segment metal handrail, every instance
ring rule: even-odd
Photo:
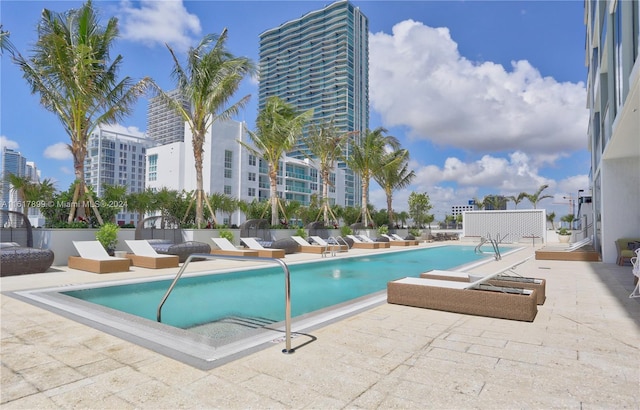
[[[286,354],[294,353],[294,349],[291,348],[291,305],[290,282],[290,272],[288,267],[285,262],[278,258],[251,257],[249,256],[222,255],[206,254],[191,254],[186,260],[176,275],[157,308],[157,321],[161,323],[161,314],[162,308],[179,279],[181,278],[189,263],[194,259],[224,259],[246,261],[255,261],[270,262],[279,264],[285,273],[285,336],[286,348],[281,351]]]
[[[338,246],[340,247],[338,251],[339,252],[345,252],[349,250],[349,245],[347,241],[341,236],[336,236],[338,237],[331,237],[326,241],[328,242],[333,239]],[[346,247],[344,251],[341,249],[343,249],[343,245]],[[342,241],[342,244],[339,242]]]

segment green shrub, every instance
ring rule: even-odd
[[[233,243],[234,237],[233,233],[230,231],[226,229],[220,229],[219,232],[219,237],[227,239],[228,241]]]
[[[377,231],[379,235],[388,234],[389,230],[387,225],[381,225],[377,230]]]
[[[299,227],[296,231],[296,236],[301,236],[299,237],[305,238],[307,237],[307,233],[305,228],[303,227]]]
[[[408,231],[410,235],[414,236],[415,238],[419,238],[421,235],[421,230],[417,228],[410,228]]]
[[[353,233],[351,228],[350,227],[345,225],[340,228],[341,236],[345,236],[350,235]]]
[[[107,251],[113,250],[116,248],[118,241],[118,232],[120,228],[117,224],[111,223],[104,223],[99,229],[96,234],[96,240],[98,240]]]

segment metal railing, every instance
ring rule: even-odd
[[[186,260],[176,275],[157,308],[157,321],[161,323],[161,316],[162,308],[171,293],[179,280],[182,276],[190,262],[194,259],[224,259],[244,261],[254,261],[267,262],[279,264],[283,270],[285,275],[285,337],[286,347],[281,351],[286,354],[294,353],[295,350],[291,348],[291,305],[290,282],[290,272],[288,267],[285,262],[280,259],[276,258],[253,257],[247,256],[223,255],[203,254],[191,254]]]
[[[497,234],[495,239],[491,237],[488,233],[486,237],[481,237],[480,242],[476,247],[474,251],[476,253],[484,254],[485,252],[481,249],[484,244],[489,243],[491,244],[493,251],[495,260],[497,261],[502,259],[501,252],[499,248],[499,244],[508,236],[506,235],[502,238],[499,237],[499,234]]]

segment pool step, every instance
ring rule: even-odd
[[[216,339],[224,339],[235,336],[253,329],[259,329],[277,322],[274,320],[262,317],[230,316],[217,321],[194,326],[187,329],[187,330]]]

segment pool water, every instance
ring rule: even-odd
[[[418,276],[423,272],[434,269],[449,269],[488,258],[487,256],[476,254],[473,246],[442,246],[346,258],[329,259],[318,262],[289,265],[291,282],[291,302],[292,318],[385,290],[388,281],[407,276]],[[185,277],[180,280],[164,305],[162,312],[162,323],[184,329],[197,328],[208,323],[236,323],[239,319],[246,326],[258,326],[284,320],[284,274],[279,266],[215,274]],[[62,292],[66,295],[155,321],[157,308],[171,281],[163,280],[132,284],[84,289]]]

